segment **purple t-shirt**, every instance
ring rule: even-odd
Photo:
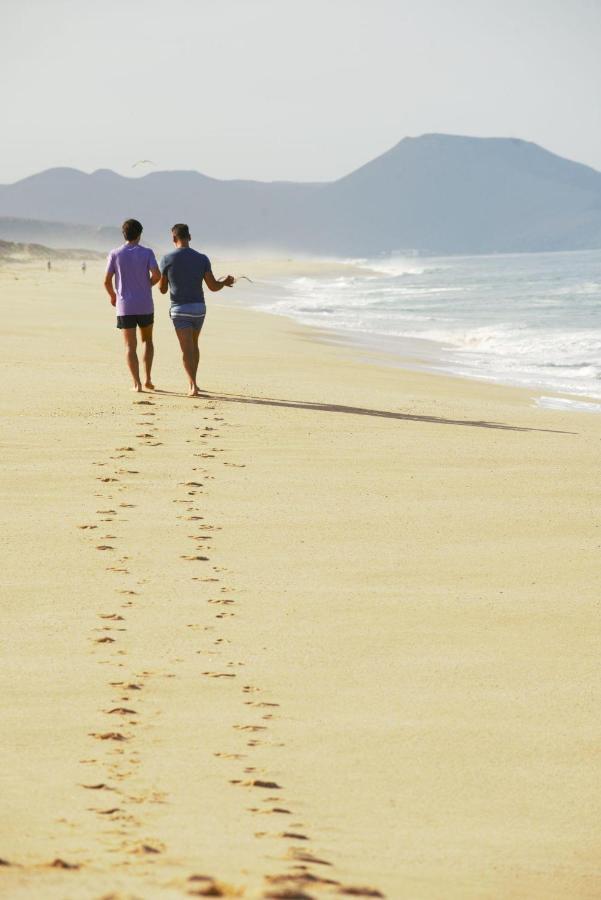
[[[116,312],[118,316],[151,314],[154,310],[149,274],[151,269],[158,268],[156,259],[152,250],[137,244],[127,243],[111,251],[107,260],[107,274],[115,274],[115,286],[117,297]]]

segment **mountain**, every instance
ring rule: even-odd
[[[601,172],[557,156],[532,143],[512,138],[478,138],[437,134],[404,139],[381,156],[332,183],[264,182],[214,179],[194,171],[163,171],[132,180],[105,169],[88,174],[72,169],[52,169],[0,188],[0,216],[78,223],[93,229],[131,217],[139,218],[145,226],[145,239],[165,246],[169,240],[169,226],[178,220],[188,222],[197,246],[209,248],[270,249],[326,255],[370,256],[412,249],[424,254],[509,252],[601,248]]]

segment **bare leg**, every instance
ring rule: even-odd
[[[123,333],[126,349],[126,360],[133,379],[134,385],[132,389],[138,392],[142,392],[142,387],[139,374],[139,364],[137,354],[137,348],[136,327],[128,329],[123,329]]]
[[[140,328],[141,339],[144,346],[143,358],[143,362],[145,373],[145,382],[144,386],[149,390],[154,390],[154,385],[151,379],[151,372],[154,355],[154,348],[152,336],[153,328],[151,324]]]
[[[175,330],[182,350],[183,365],[190,382],[189,396],[195,396],[199,394],[199,389],[196,382],[196,378],[199,360],[198,338],[201,331],[191,328],[181,328]]]
[[[200,333],[200,329],[193,329],[193,345],[195,353],[195,371],[197,374],[199,363],[199,347],[198,345]],[[198,386],[196,386],[196,393],[200,392]]]

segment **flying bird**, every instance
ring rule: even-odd
[[[132,163],[132,168],[134,168],[140,166],[156,166],[156,164],[153,160],[144,159],[142,160],[136,161],[133,165]]]

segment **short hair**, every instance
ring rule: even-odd
[[[127,219],[122,226],[122,232],[126,241],[131,241],[135,240],[141,236],[143,230],[143,226],[138,220],[132,219]]]
[[[190,234],[188,224],[178,223],[173,226],[171,230],[174,237],[179,240],[190,240]]]

